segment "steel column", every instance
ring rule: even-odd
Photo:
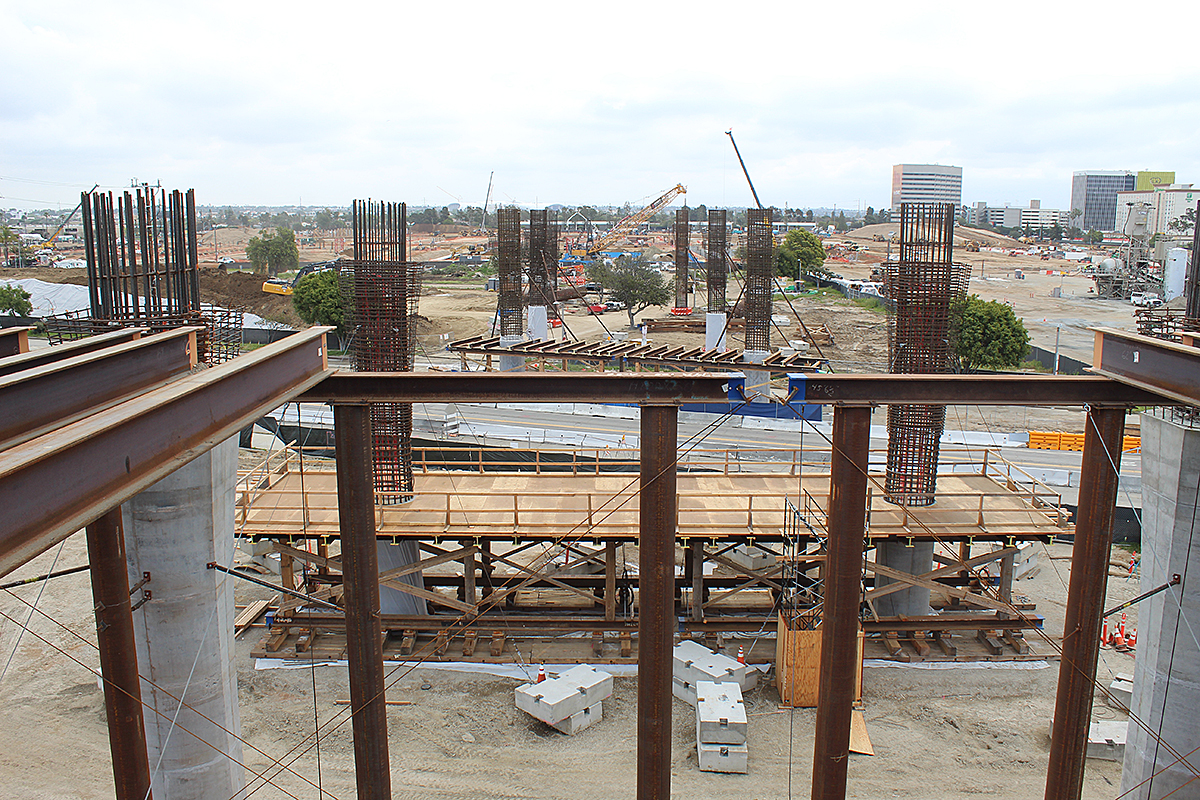
[[[832,437],[831,486],[822,624],[819,683],[815,729],[812,800],[840,800],[845,797],[852,706],[855,694],[858,620],[861,597],[862,558],[866,516],[866,497],[871,408],[866,406],[835,407]]]
[[[372,459],[370,405],[334,405],[338,500],[347,642],[357,794],[362,800],[389,800],[391,796],[381,629]]]
[[[640,563],[639,596],[637,800],[670,800],[672,700],[672,664],[674,589],[674,552],[677,500],[676,479],[678,407],[663,405],[642,405],[641,410],[640,440],[641,446],[639,516],[639,541]]]
[[[703,541],[693,538],[689,543],[688,562],[691,566],[692,595],[691,610],[691,617],[694,622],[703,622],[704,618],[703,605],[704,583],[703,565],[705,560]]]
[[[139,679],[121,513],[119,505],[86,527],[86,534],[97,628],[97,634],[115,786],[116,800],[149,800],[151,785]]]
[[[1081,796],[1098,654],[1101,619],[1104,609],[1113,524],[1118,487],[1125,413],[1123,408],[1091,408],[1087,415],[1077,516],[1055,710],[1045,794],[1046,800],[1078,800]]]

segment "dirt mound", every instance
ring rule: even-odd
[[[291,297],[265,293],[262,289],[264,277],[251,273],[231,271],[225,272],[215,268],[201,268],[200,273],[201,298],[203,302],[228,308],[242,309],[267,319],[298,327],[305,326],[294,310]]]

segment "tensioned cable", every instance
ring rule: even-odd
[[[884,492],[884,497],[888,496],[887,489],[879,484],[878,478],[859,466],[843,451],[842,456],[865,476],[868,481]],[[1159,737],[1136,715],[1130,712],[1130,718],[1165,747],[1173,755],[1178,756],[1178,752]],[[1005,605],[1017,619],[1028,622],[1033,620],[1010,602],[996,596],[997,602]],[[1032,630],[1062,657],[1062,647],[1053,641],[1050,636],[1041,629],[1034,626]],[[936,542],[948,546],[932,529],[917,517],[909,518],[920,527]],[[1089,681],[1106,696],[1112,698],[1111,691],[1092,675]],[[1084,669],[1072,661],[1072,665],[1078,674],[1084,677],[1088,677]],[[969,571],[983,582],[978,568],[968,567]],[[1186,767],[1200,778],[1200,771],[1184,761]],[[829,441],[831,448],[839,452],[831,438],[822,433],[822,437]],[[1110,457],[1110,465],[1115,468],[1115,464]]]
[[[415,655],[415,660],[410,664],[399,665],[385,677],[386,683],[382,692],[367,701],[369,703],[386,694],[386,691],[425,663],[433,646],[432,641],[423,646]],[[722,424],[733,416],[745,403],[732,407],[729,411],[684,441],[684,445],[696,441],[691,447],[680,453],[685,455],[697,447]],[[355,712],[352,706],[348,706],[325,722],[322,728],[328,728],[322,735],[320,731],[314,732],[317,737],[329,735],[353,718]],[[275,762],[284,770],[306,753],[313,745],[304,745],[313,736],[308,736]],[[468,614],[462,614],[441,630],[452,635],[455,626],[467,619]],[[636,491],[600,520],[606,519],[638,495]],[[666,467],[658,474],[650,478],[651,482],[660,478],[679,461],[677,457],[670,466]],[[640,476],[610,499],[614,500],[641,480]],[[517,589],[537,579],[536,575],[525,579],[518,584]],[[244,800],[260,789],[261,785],[241,796]],[[477,608],[474,617],[480,617],[489,607]],[[492,607],[496,602],[494,593],[489,598]],[[582,522],[570,530],[574,531],[586,523]],[[283,764],[283,758],[293,757],[287,764]],[[238,795],[233,795],[228,800],[234,800]],[[511,587],[506,585],[502,588],[506,591]]]
[[[178,728],[217,752],[258,776],[264,777],[252,767],[238,760],[218,747],[181,724]],[[28,633],[54,650],[85,669],[94,674],[94,669],[73,655],[31,629],[26,629]],[[62,623],[38,609],[37,613],[90,646],[96,649],[97,645],[89,641]],[[140,674],[139,679],[173,699],[178,699]],[[186,706],[192,711],[232,736],[232,733],[190,706]],[[142,706],[152,711],[165,719],[167,715],[145,701],[140,700]],[[277,784],[271,783],[272,786],[295,800],[300,799]],[[18,625],[22,624],[0,609],[0,616]],[[271,759],[271,757],[244,740],[234,737]],[[122,687],[114,687],[131,697],[133,697]],[[28,605],[27,601],[14,594],[13,597]],[[305,781],[304,777],[289,769],[288,771]],[[110,680],[101,676],[103,680],[111,684]]]
[[[26,620],[25,625],[20,627],[16,640],[10,653],[3,669],[0,673],[0,683],[2,683],[7,672],[19,647],[21,640],[26,629],[31,620],[35,610],[49,581],[45,581],[39,588],[37,596]],[[66,543],[66,538],[60,544],[55,554],[48,572],[52,574]]]
[[[318,692],[316,676],[315,649],[315,629],[310,628],[309,653],[313,706],[314,731],[319,728]],[[307,532],[308,513],[305,486],[304,452],[303,441],[300,442],[299,455],[300,489],[302,500],[302,532],[307,546],[308,541]],[[319,800],[324,797],[321,763],[321,750],[319,739],[316,743],[316,763],[318,796]],[[302,565],[305,593],[311,601],[310,582],[308,578],[309,564],[306,560]],[[303,430],[301,412],[301,403],[295,402],[297,414],[297,436],[299,441],[303,436]]]

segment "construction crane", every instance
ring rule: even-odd
[[[85,200],[98,188],[98,183],[87,192],[81,195],[81,199],[79,203],[46,241],[38,246],[41,248],[51,249],[58,238],[82,206]]]
[[[645,207],[628,215],[615,223],[610,230],[598,238],[593,239],[589,235],[589,240],[586,246],[573,248],[570,252],[571,256],[594,258],[597,254],[614,245],[666,206],[679,195],[687,193],[686,186],[678,184]]]

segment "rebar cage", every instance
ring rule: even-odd
[[[726,211],[722,209],[707,211],[707,254],[706,267],[708,312],[723,313],[726,309],[727,268],[726,263],[727,234]]]
[[[746,321],[744,339],[744,350],[765,352],[770,350],[771,296],[773,243],[772,232],[772,213],[770,209],[747,209],[747,252],[744,297]]]

